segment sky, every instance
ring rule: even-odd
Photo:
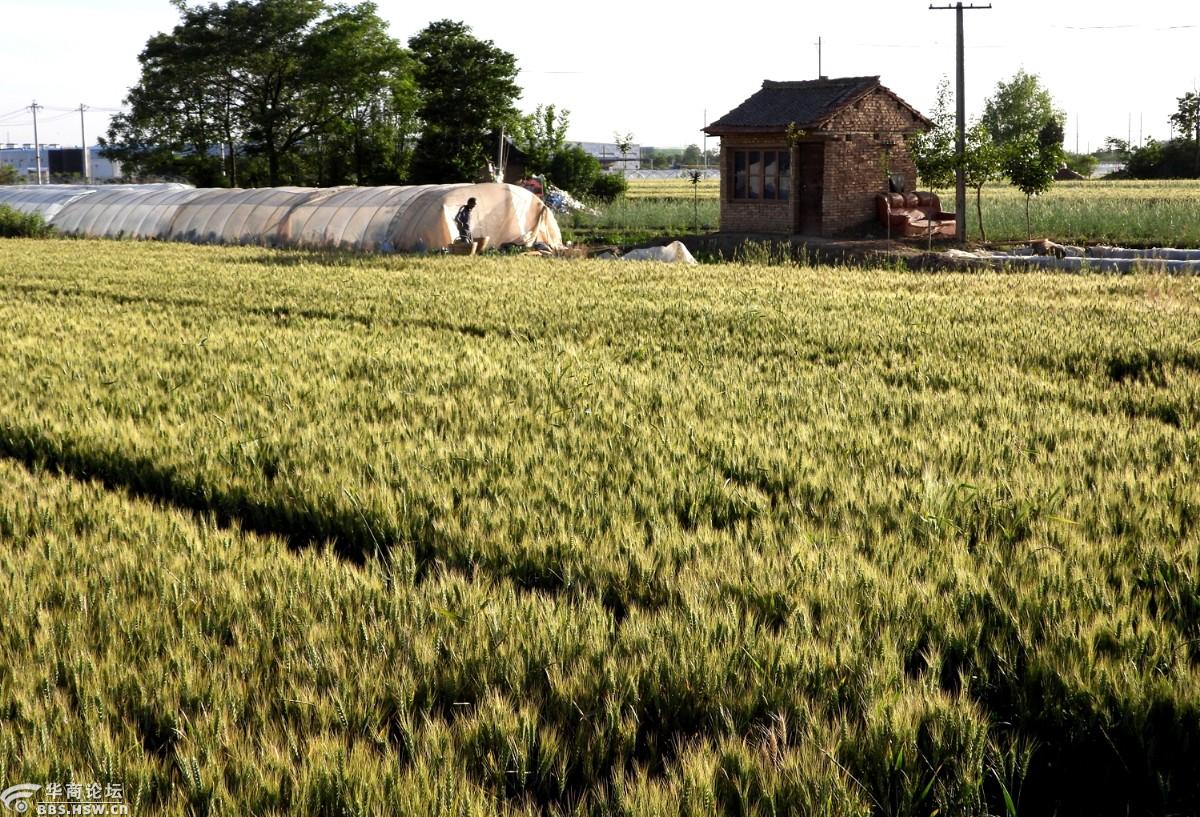
[[[377,0],[379,13],[402,43],[437,17],[448,15],[517,57],[524,94],[517,106],[528,112],[541,102],[570,110],[569,138],[580,141],[612,141],[614,132],[632,133],[637,144],[660,146],[703,144],[702,125],[726,113],[760,87],[762,80],[804,80],[818,76],[818,37],[822,42],[821,72],[830,77],[880,75],[883,83],[926,114],[933,106],[940,77],[954,78],[955,15],[912,0],[806,3],[764,0],[742,7],[648,3],[625,5],[551,3],[522,14],[511,4],[461,0],[441,11],[410,0]],[[965,12],[967,117],[977,117],[998,83],[1021,69],[1038,74],[1066,115],[1066,148],[1095,149],[1109,136],[1166,139],[1177,98],[1200,83],[1200,5],[1178,2],[1109,3],[1076,1],[995,0],[991,9]],[[165,0],[3,0],[6,39],[0,54],[0,142],[33,142],[30,102],[46,106],[38,113],[41,142],[77,146],[81,137],[79,104],[89,105],[82,128],[92,144],[138,77],[137,55],[150,35],[173,27],[179,13]]]

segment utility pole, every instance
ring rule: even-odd
[[[503,183],[505,178],[505,132],[502,125],[499,130],[497,153],[497,162],[496,167],[499,182]]]
[[[818,59],[818,79],[823,79],[824,77],[823,73],[822,52],[822,37],[819,36],[817,41]]]
[[[991,3],[985,6],[969,5],[965,7],[961,1],[954,5],[938,6],[930,5],[930,10],[956,10],[956,159],[956,239],[960,244],[966,242],[966,188],[963,161],[965,153],[965,70],[963,10],[984,10],[992,8]]]
[[[84,120],[84,114],[87,109],[85,104],[81,103],[79,107],[80,116],[81,134],[82,168],[82,174],[85,183],[91,183],[91,175],[89,171],[90,159],[90,154],[87,144]]]
[[[43,108],[43,106],[38,105],[35,99],[30,106],[33,116],[33,121],[36,169],[37,175],[37,184],[42,185],[42,165],[38,132],[37,119],[37,112]]]
[[[708,171],[708,160],[707,141],[708,135],[705,129],[707,128],[707,110],[703,108],[704,129],[701,130],[704,134],[702,141],[703,145],[703,160],[704,170]]]

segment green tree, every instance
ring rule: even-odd
[[[1130,147],[1127,141],[1116,137],[1109,137],[1105,140],[1103,152],[1111,159],[1124,162],[1128,160],[1131,152]]]
[[[610,204],[625,194],[628,189],[628,182],[623,174],[616,172],[600,173],[595,180],[589,192],[595,198]]]
[[[517,118],[515,102],[521,94],[516,82],[517,69],[515,57],[487,41],[477,39],[465,23],[443,20],[431,24],[408,41],[416,62],[416,81],[420,100],[419,115],[424,125],[411,163],[413,179],[417,184],[472,181],[486,161],[486,145],[489,133],[502,126],[512,126]]]
[[[618,151],[622,158],[622,174],[624,171],[624,162],[627,158],[633,147],[634,141],[634,136],[632,132],[628,132],[622,135],[620,132],[614,132],[614,141]]]
[[[699,146],[694,144],[689,144],[684,150],[682,160],[682,164],[688,167],[695,167],[703,164],[703,155]]]
[[[1004,171],[1014,185],[1025,194],[1025,209],[1028,238],[1032,237],[1029,208],[1031,198],[1048,190],[1053,182],[1055,173],[1061,165],[1063,153],[1062,143],[1063,131],[1061,123],[1055,119],[1049,119],[1035,135],[1023,135],[1012,139],[1008,145],[1002,149]]]
[[[401,182],[406,174],[409,138],[416,130],[417,96],[411,55],[388,33],[373,4],[365,3],[341,11],[315,27],[310,43],[312,71],[325,81],[316,83],[321,91],[313,96],[314,115],[326,125],[316,130],[312,141],[320,184],[379,184]]]
[[[1171,123],[1180,133],[1183,138],[1195,138],[1195,174],[1200,176],[1200,95],[1194,92],[1188,92],[1182,97],[1178,98],[1178,107],[1176,112],[1170,116]]]
[[[557,152],[552,159],[548,173],[550,181],[575,196],[582,196],[589,193],[601,172],[599,161],[593,156],[589,154],[578,145],[572,145]]]
[[[20,183],[20,176],[17,170],[14,166],[6,164],[0,164],[0,185],[11,185]]]
[[[106,157],[121,162],[127,174],[187,178],[200,186],[222,185],[224,177],[221,160],[210,149],[223,143],[222,126],[233,131],[233,81],[218,62],[224,50],[222,10],[215,7],[190,9],[178,2],[181,21],[171,32],[151,36],[139,56],[141,80],[130,90],[125,100],[128,111],[113,117],[106,138],[99,139]]]
[[[923,186],[932,189],[947,188],[955,184],[956,150],[956,132],[955,115],[951,108],[950,88],[948,79],[944,77],[939,82],[935,107],[931,117],[933,127],[914,136],[909,143],[909,149]]]
[[[181,19],[171,32],[153,35],[139,57],[142,75],[127,97],[128,112],[115,117],[104,142],[105,156],[121,161],[136,174],[184,175],[199,184],[310,182],[320,178],[321,145],[346,137],[356,178],[368,176],[366,139],[379,138],[394,146],[406,142],[402,129],[411,126],[416,103],[410,87],[412,68],[399,44],[392,40],[373,3],[330,6],[323,0],[229,0],[224,4],[189,7],[184,0],[174,0]]]
[[[539,104],[532,114],[518,119],[513,135],[514,139],[527,156],[527,171],[532,174],[547,173],[555,154],[564,149],[570,112],[566,110],[559,112],[554,104],[545,106]]]
[[[995,92],[986,102],[982,121],[996,144],[1002,147],[1008,146],[1010,142],[1027,137],[1036,139],[1046,123],[1052,120],[1063,123],[1064,115],[1056,109],[1049,91],[1043,87],[1037,75],[1020,70],[1008,82],[1000,81]]]
[[[1087,178],[1091,176],[1099,162],[1095,155],[1079,153],[1068,152],[1063,156],[1068,168]]]
[[[981,241],[986,241],[986,237],[981,200],[983,187],[989,182],[997,180],[1003,176],[1003,153],[992,140],[990,132],[982,122],[978,122],[966,132],[964,149],[963,166],[966,185],[972,188],[975,193],[978,221]]]

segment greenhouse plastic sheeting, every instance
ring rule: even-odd
[[[554,214],[532,193],[515,185],[497,184],[395,187],[204,189],[155,185],[119,185],[88,189],[71,187],[75,195],[40,193],[48,187],[8,188],[0,194],[0,204],[8,193],[16,201],[54,198],[57,210],[40,210],[60,233],[79,236],[173,240],[200,243],[255,244],[282,247],[336,248],[385,251],[438,249],[449,245],[457,235],[453,216],[472,197],[478,201],[471,221],[475,237],[489,236],[492,246],[541,242],[557,248],[563,244]]]
[[[0,205],[6,205],[22,213],[38,213],[48,222],[52,222],[61,209],[72,202],[100,191],[115,189],[111,186],[55,185],[0,186]],[[143,185],[122,185],[120,189],[129,191],[136,190],[172,190],[191,189],[188,185],[171,183]]]

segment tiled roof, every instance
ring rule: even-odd
[[[705,128],[708,133],[718,135],[723,131],[747,129],[785,129],[791,122],[801,129],[817,127],[834,115],[839,110],[877,88],[882,88],[879,76],[869,76],[789,82],[764,81],[761,89],[737,107]]]

